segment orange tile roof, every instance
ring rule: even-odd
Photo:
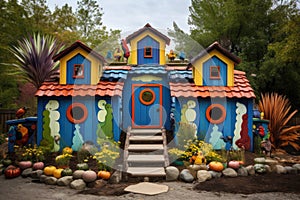
[[[96,85],[60,85],[59,83],[55,82],[45,82],[39,89],[36,93],[35,95],[40,97],[43,96],[113,96],[117,95],[120,96],[122,95],[122,91],[124,84],[123,82],[115,82],[101,81]]]
[[[188,82],[170,83],[171,96],[180,97],[193,97],[198,98],[196,97],[209,98],[221,97],[234,98],[255,98],[255,94],[244,72],[236,70],[234,72],[234,86],[232,87],[216,86],[197,86],[193,83]]]

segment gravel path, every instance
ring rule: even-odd
[[[31,178],[23,178],[19,177],[14,179],[5,179],[3,175],[0,178],[0,200],[37,200],[41,199],[45,200],[49,199],[54,200],[83,200],[81,199],[90,200],[98,199],[109,200],[120,199],[124,200],[131,199],[145,200],[172,199],[172,200],[179,199],[185,199],[189,200],[194,199],[203,199],[207,200],[218,199],[238,199],[263,200],[267,199],[278,200],[287,199],[292,200],[296,200],[300,199],[300,194],[284,193],[259,193],[248,195],[240,194],[236,194],[213,192],[204,192],[206,191],[199,192],[192,189],[195,184],[190,184],[179,182],[169,182],[161,183],[169,186],[169,192],[153,196],[149,196],[137,194],[130,193],[120,196],[101,196],[101,197],[93,195],[89,195],[77,194],[78,191],[61,186],[52,186],[39,183],[33,183]]]

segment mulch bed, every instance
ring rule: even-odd
[[[194,188],[195,190],[215,192],[239,193],[244,194],[260,193],[271,192],[281,192],[300,193],[300,174],[295,175],[291,174],[280,175],[280,174],[271,173],[271,174],[258,175],[243,177],[229,178],[221,177],[223,178],[212,179],[208,181],[201,183],[197,184]]]

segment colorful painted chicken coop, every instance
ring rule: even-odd
[[[170,44],[170,39],[148,24],[124,39],[129,46],[130,54],[127,64],[114,66],[106,64],[105,58],[82,43],[78,41],[57,55],[53,59],[60,62],[59,75],[43,83],[36,94],[38,101],[38,110],[37,137],[38,143],[46,143],[51,145],[54,151],[58,151],[66,146],[71,146],[76,152],[84,142],[89,141],[95,143],[103,138],[112,138],[117,142],[120,138],[121,130],[125,131],[130,127],[135,130],[155,130],[163,127],[167,130],[172,130],[175,126],[175,136],[181,123],[190,124],[195,130],[195,135],[212,144],[215,149],[243,147],[248,150],[253,149],[252,132],[253,100],[255,96],[244,72],[235,70],[235,67],[241,60],[221,47],[219,43],[214,43],[206,49],[202,51],[186,65],[169,64],[166,55],[166,46]]]

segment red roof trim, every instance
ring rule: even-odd
[[[128,43],[133,39],[142,33],[148,30],[155,34],[164,40],[168,46],[170,43],[170,38],[166,36],[152,27],[148,22],[144,27],[133,33],[126,37],[126,39],[125,39]]]
[[[41,97],[44,96],[117,96],[115,95],[121,96],[124,85],[124,83],[122,82],[115,82],[101,81],[96,85],[60,85],[59,83],[55,82],[45,82],[39,89],[36,93],[35,96]]]
[[[80,41],[78,40],[69,47],[65,49],[58,54],[53,57],[53,60],[56,61],[57,61],[68,54],[74,50],[79,47],[91,54],[95,57],[102,61],[103,63],[105,62],[105,58],[101,55],[84,44]]]

